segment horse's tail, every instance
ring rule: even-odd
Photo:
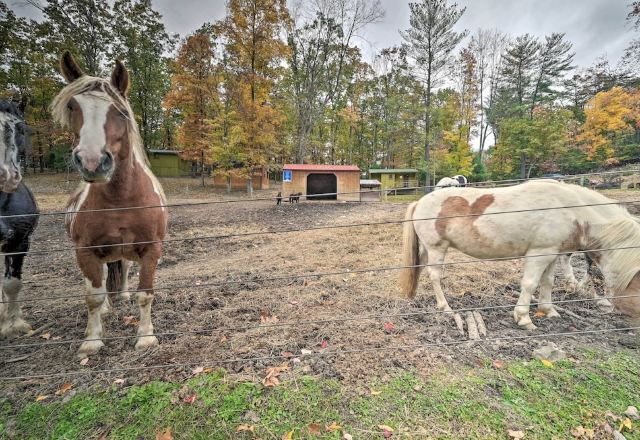
[[[417,235],[414,228],[413,215],[418,202],[412,202],[409,206],[406,212],[403,228],[403,243],[402,266],[414,266],[412,267],[406,267],[400,270],[399,283],[401,294],[409,298],[414,298],[416,291],[420,273],[420,268],[415,266],[420,265],[419,244]]]
[[[123,266],[122,264],[122,260],[117,260],[119,261],[107,263],[108,272],[107,273],[106,288],[108,293],[115,293],[121,291],[122,273]]]

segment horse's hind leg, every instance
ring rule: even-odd
[[[151,308],[154,297],[153,287],[155,270],[156,270],[158,260],[161,254],[161,249],[160,245],[150,245],[140,263],[139,290],[136,295],[140,313],[140,317],[137,335],[138,337],[135,347],[138,350],[143,350],[149,347],[158,345],[158,340],[153,334],[154,330],[151,318]]]
[[[555,262],[552,262],[547,268],[541,277],[539,290],[540,292],[540,302],[538,309],[545,313],[546,317],[550,318],[561,317],[551,302],[552,302],[552,291],[555,273]]]
[[[564,279],[568,286],[570,291],[576,291],[581,285],[576,278],[572,267],[570,262],[571,256],[569,255],[562,255],[558,257],[558,263],[562,272]]]
[[[2,284],[2,297],[5,302],[3,310],[0,313],[0,336],[11,336],[31,331],[31,326],[23,319],[19,301],[17,302],[19,293],[22,287],[22,283],[21,279],[22,273],[22,267],[24,259],[24,255],[15,255],[5,257],[6,272]],[[27,249],[19,249],[16,251],[22,251]]]
[[[550,265],[555,263],[556,256],[550,256],[548,257],[535,257],[527,258],[524,264],[524,272],[521,284],[521,291],[517,305],[514,310],[514,318],[517,324],[521,327],[528,330],[534,330],[536,327],[532,322],[529,314],[531,299],[539,284],[542,276]],[[530,251],[531,255],[547,253],[546,250],[535,249]]]
[[[133,262],[124,259],[122,260],[121,280],[120,284],[121,288],[121,292],[120,292],[119,296],[121,300],[129,301],[131,296],[129,291],[128,278],[129,272]]]
[[[441,284],[441,278],[443,270],[442,264],[444,263],[446,252],[448,247],[429,247],[427,254],[427,270],[432,283],[433,288],[436,298],[436,306],[438,310],[450,311],[451,309],[444,295]]]

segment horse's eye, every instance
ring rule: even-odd
[[[119,112],[120,119],[128,120],[129,118],[129,116],[128,112],[124,111]]]
[[[69,111],[73,111],[73,107],[71,103],[68,103],[67,106],[67,108]]]

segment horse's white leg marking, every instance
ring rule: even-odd
[[[540,293],[539,297],[541,303],[538,307],[539,310],[543,311],[548,318],[561,317],[552,304],[550,304],[552,300],[552,291],[555,273],[555,261],[550,264],[542,275],[539,289]]]
[[[157,264],[157,257],[151,255],[143,259],[140,263],[139,292],[137,292],[136,297],[140,312],[140,320],[137,333],[138,337],[135,347],[138,350],[143,350],[149,347],[158,345],[158,340],[153,334],[154,329],[151,318],[151,308],[154,296],[153,289],[153,278]]]
[[[120,261],[122,261],[121,281],[120,286],[121,284],[121,292],[119,295],[121,300],[129,301],[131,296],[129,291],[128,276],[130,269],[132,265],[132,262],[124,259]]]
[[[31,327],[22,317],[20,303],[16,302],[22,286],[21,280],[17,278],[4,278],[2,284],[2,298],[6,302],[0,314],[0,335],[5,336],[15,335],[21,333],[26,333],[30,331]]]
[[[539,257],[527,258],[524,265],[524,272],[521,284],[521,291],[517,305],[514,310],[514,318],[517,324],[521,327],[528,330],[533,330],[537,327],[532,323],[529,313],[531,298],[533,294],[536,290],[540,281],[541,277],[549,265],[554,262],[556,257]],[[527,253],[530,255],[542,254],[555,252],[554,250],[538,249],[532,249]]]
[[[86,294],[85,299],[88,310],[88,318],[86,332],[86,340],[83,342],[78,351],[78,357],[83,358],[97,353],[104,345],[101,339],[103,336],[102,317],[101,319],[103,305],[107,297],[106,292],[106,284],[103,278],[101,287],[95,288],[93,287],[90,279],[85,279],[86,287]]]
[[[112,308],[111,301],[109,297],[110,296],[106,296],[104,302],[103,300],[102,306],[100,310],[101,315],[106,315],[112,312]],[[106,286],[107,270],[107,266],[105,263],[103,266],[103,278],[102,283],[105,287]]]

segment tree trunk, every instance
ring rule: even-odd
[[[425,193],[429,193],[431,189],[430,186],[431,179],[429,165],[430,167],[430,116],[431,100],[430,91],[431,87],[430,80],[430,74],[427,83],[425,113],[425,149],[424,153],[425,165]]]
[[[526,154],[522,153],[520,155],[520,178],[522,179],[526,179],[527,177]]]

